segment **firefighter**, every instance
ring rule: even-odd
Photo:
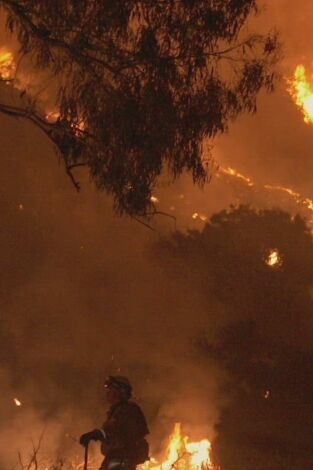
[[[149,432],[146,420],[142,411],[138,405],[130,400],[132,392],[132,388],[129,381],[126,377],[118,376],[109,376],[105,381],[105,392],[107,401],[111,406],[107,413],[107,418],[101,428],[92,431],[84,434],[80,438],[80,444],[87,447],[90,441],[92,440],[101,442],[101,450],[105,457],[100,470],[134,470],[137,465],[144,462],[149,459],[149,447],[145,437]]]

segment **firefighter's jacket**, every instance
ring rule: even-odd
[[[112,406],[107,413],[107,418],[101,429],[103,433],[104,437],[101,448],[102,453],[108,457],[113,457],[132,458],[132,454],[138,442],[143,439],[149,432],[146,420],[140,407],[132,401],[123,401]]]

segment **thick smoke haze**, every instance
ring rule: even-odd
[[[173,422],[180,419],[199,433],[212,433],[216,415],[215,379],[206,376],[207,372],[193,355],[192,339],[200,335],[207,324],[207,306],[196,292],[181,283],[179,279],[169,279],[148,253],[148,246],[159,236],[137,222],[113,217],[111,207],[111,201],[97,192],[85,178],[83,195],[76,194],[65,176],[62,168],[56,165],[55,156],[43,137],[28,125],[1,117],[4,171],[1,175],[1,204],[4,230],[1,231],[2,272],[1,291],[2,329],[1,373],[3,414],[1,440],[10,442],[9,453],[13,455],[26,444],[30,435],[35,439],[44,423],[56,434],[56,428],[64,434],[57,437],[61,442],[66,430],[77,436],[87,428],[101,423],[103,416],[101,391],[104,378],[108,373],[121,373],[131,377],[137,395],[153,422],[157,421],[161,440],[170,430]],[[15,396],[22,400],[22,407],[17,409],[12,401]],[[15,426],[20,420],[23,430]],[[213,300],[211,310],[213,320],[214,304]],[[197,312],[191,320],[190,312]]]
[[[27,456],[31,437],[36,441],[45,427],[45,451],[59,455],[67,449],[79,454],[81,449],[66,433],[75,436],[101,423],[105,408],[102,395],[102,383],[106,374],[117,373],[129,376],[133,383],[136,398],[146,411],[151,424],[153,451],[158,452],[173,423],[181,420],[192,437],[213,437],[221,403],[225,398],[218,395],[217,387],[221,379],[221,372],[203,362],[193,341],[202,335],[213,336],[225,318],[220,300],[203,298],[195,283],[186,285],[184,278],[172,278],[151,254],[151,246],[161,235],[168,234],[176,226],[171,218],[159,217],[151,222],[155,232],[135,221],[114,216],[110,198],[96,191],[85,174],[81,173],[82,193],[76,193],[46,139],[30,125],[0,115],[0,135],[2,167],[0,177],[1,230],[0,237],[1,272],[0,381],[1,392],[0,409],[0,468],[11,468],[16,461],[18,449]],[[275,0],[266,6],[261,24],[274,24],[281,33],[284,44],[284,57],[281,64],[282,80],[274,94],[260,98],[257,116],[244,116],[231,127],[229,134],[217,140],[212,152],[217,164],[232,167],[249,176],[259,185],[274,184],[290,187],[313,199],[312,181],[313,161],[312,156],[313,128],[304,123],[301,114],[286,91],[285,77],[290,77],[299,62],[310,68],[312,64],[310,37],[313,12],[313,5],[306,1]],[[233,204],[248,202],[259,207],[277,205],[295,212],[299,209],[286,198],[249,188],[235,178],[217,177],[203,190],[193,187],[190,176],[185,176],[170,187],[165,180],[156,190],[160,208],[175,215],[177,229],[202,228],[203,222],[191,218],[196,211],[209,215]],[[15,407],[14,396],[22,400],[22,408]],[[0,39],[8,43],[3,31]]]

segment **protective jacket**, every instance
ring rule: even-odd
[[[101,446],[102,453],[106,456],[104,463],[117,459],[128,463],[131,467],[148,459],[148,445],[144,438],[149,432],[146,420],[141,409],[136,403],[126,400],[112,406],[107,413],[107,418],[100,430],[103,435]]]

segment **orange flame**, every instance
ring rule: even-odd
[[[283,261],[282,257],[279,252],[277,248],[270,250],[267,257],[266,257],[265,261],[268,266],[272,268],[277,268],[281,266]]]
[[[274,190],[283,192],[287,193],[290,197],[292,197],[297,204],[305,206],[308,210],[313,211],[313,200],[309,198],[304,197],[299,193],[289,188],[283,187],[284,186],[279,186],[265,185],[264,188],[268,190]]]
[[[286,193],[297,205],[305,207],[308,210],[313,212],[313,199],[304,196],[290,188],[278,185],[265,184],[261,186],[264,190],[269,191],[277,191]],[[241,173],[234,168],[227,166],[229,167],[220,167],[219,172],[217,176],[224,175],[224,176],[238,179],[244,184],[249,187],[256,187],[259,185],[248,176]],[[194,212],[191,216],[193,220],[200,220],[206,222],[209,217],[198,212]],[[181,198],[185,196],[180,195]]]
[[[233,168],[229,167],[225,168],[226,167],[221,167],[220,169],[222,173],[232,176],[236,177],[242,180],[249,186],[254,186],[255,183],[249,177],[242,174]]]
[[[13,56],[13,54],[9,51],[5,49],[0,49],[0,79],[4,80],[8,80],[12,78],[15,70],[15,64]]]
[[[211,444],[209,440],[205,439],[198,442],[189,442],[188,437],[183,434],[181,424],[176,422],[172,435],[170,436],[165,459],[163,462],[159,463],[154,459],[152,459],[141,466],[141,470],[169,470],[173,469],[180,470],[200,470],[205,468],[207,470],[218,470],[213,464],[211,458]]]
[[[203,222],[207,221],[208,217],[204,214],[203,214],[196,212],[192,214],[192,219],[196,220],[199,219]]]
[[[294,100],[296,104],[301,110],[304,116],[304,121],[309,124],[309,123],[313,123],[313,81],[311,84],[307,77],[305,67],[302,65],[298,65],[294,73],[294,78],[288,82],[289,84],[289,88],[288,90]]]
[[[277,191],[284,192],[290,196],[297,204],[306,207],[309,211],[313,211],[313,199],[308,198],[303,196],[299,193],[290,188],[278,185],[273,185],[265,184],[262,188],[268,191]],[[243,181],[246,185],[250,187],[252,186],[256,186],[256,183],[249,177],[240,173],[236,170],[230,167],[227,168],[221,167],[220,170],[224,175],[226,175],[237,178]]]
[[[58,120],[60,116],[60,113],[57,111],[49,111],[45,116],[45,117],[47,120],[47,121],[52,123]]]
[[[13,400],[15,404],[17,407],[21,407],[22,406],[22,402],[17,398],[14,398]]]

